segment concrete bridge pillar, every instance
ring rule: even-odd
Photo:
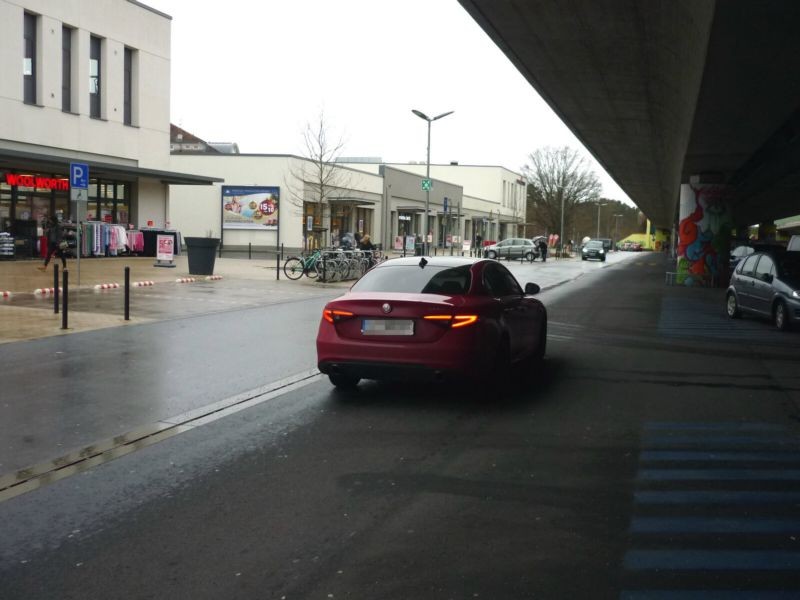
[[[732,187],[724,185],[693,182],[681,185],[677,253],[677,283],[689,286],[698,285],[714,287],[726,287],[729,279],[728,271],[732,223],[730,207]]]

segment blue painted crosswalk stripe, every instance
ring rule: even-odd
[[[717,445],[734,445],[738,448],[747,446],[794,447],[800,446],[800,441],[797,437],[789,436],[720,435],[710,434],[702,436],[681,434],[677,435],[665,435],[660,433],[656,435],[647,435],[643,440],[643,446],[648,449],[659,447],[673,448],[677,445],[690,445],[708,448]]]
[[[769,590],[675,590],[633,590],[620,592],[620,600],[797,600],[800,596],[800,590],[787,590],[783,591]]]
[[[794,570],[800,568],[800,552],[765,550],[761,551],[715,550],[631,550],[625,556],[624,565],[627,570],[718,570],[723,571],[740,570],[765,571]]]
[[[800,481],[800,470],[794,469],[763,469],[759,470],[751,469],[642,469],[639,473],[639,479],[646,481],[723,481],[741,481],[745,480],[762,481]]]
[[[754,462],[796,462],[800,464],[800,454],[793,452],[747,452],[725,451],[689,451],[647,450],[640,453],[640,462],[673,461],[684,461],[733,462],[737,461]]]
[[[800,492],[766,491],[701,491],[691,490],[689,491],[638,491],[634,493],[635,503],[640,504],[704,505],[715,504],[739,505],[776,504],[784,504],[791,505],[800,503]]]
[[[800,519],[758,518],[681,517],[634,517],[631,523],[630,530],[634,533],[663,533],[670,534],[693,533],[758,534],[795,534],[800,535]]]
[[[696,431],[765,431],[770,432],[781,431],[785,431],[785,427],[781,425],[769,423],[716,422],[709,423],[697,422],[651,422],[644,425],[645,431],[656,430],[673,430]]]

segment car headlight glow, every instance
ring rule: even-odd
[[[599,249],[599,253],[602,254],[604,254],[604,249],[600,248],[602,249]]]
[[[796,290],[792,291],[792,297],[795,298],[800,298],[800,290]]]

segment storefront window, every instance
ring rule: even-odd
[[[100,216],[99,220],[108,223],[114,223],[114,201],[105,201],[100,203]]]

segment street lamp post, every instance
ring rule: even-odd
[[[600,210],[602,206],[606,206],[608,204],[604,203],[598,203],[598,207],[597,228],[597,236],[595,237],[599,238],[600,236]]]
[[[443,113],[431,118],[419,110],[412,109],[412,113],[426,121],[428,125],[427,130],[427,149],[426,172],[426,179],[430,182],[430,151],[431,129],[431,123],[436,120],[440,119],[453,113],[454,111]],[[430,185],[426,190],[426,197],[424,225],[424,242],[425,254],[429,253],[428,241],[429,223]]]
[[[561,218],[560,222],[559,243],[560,250],[559,254],[559,258],[563,258],[563,243],[564,221],[564,190],[563,186],[559,186],[559,191],[561,198]]]

